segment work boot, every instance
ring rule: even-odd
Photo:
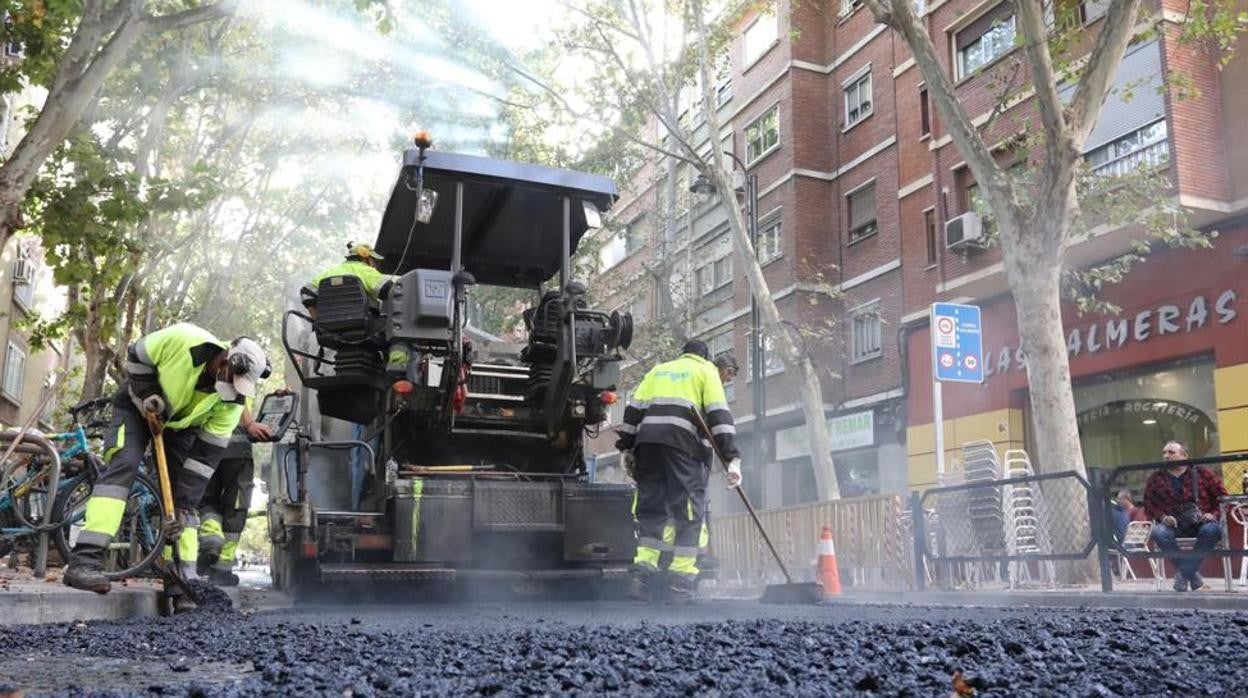
[[[219,559],[219,555],[201,551],[196,564],[196,570],[198,575],[202,577],[209,575],[213,567]]]
[[[634,565],[630,572],[630,580],[627,595],[629,599],[647,604],[652,602],[652,592],[651,588],[653,578],[657,572],[644,567]]]
[[[240,580],[238,576],[229,570],[217,568],[212,568],[207,575],[208,581],[218,587],[234,587],[239,585]]]
[[[103,569],[103,560],[105,553],[105,549],[93,546],[80,545],[74,548],[71,554],[69,564],[63,576],[63,581],[67,586],[100,594],[108,593],[111,587],[110,582],[104,574]]]
[[[668,594],[668,602],[674,605],[686,605],[693,602],[696,596],[698,581],[698,575],[669,574],[670,580]]]

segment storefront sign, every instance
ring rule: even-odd
[[[1239,297],[1235,290],[1226,290],[1210,304],[1204,295],[1196,296],[1183,306],[1169,304],[1106,320],[1087,326],[1069,330],[1067,337],[1067,350],[1070,357],[1120,349],[1129,342],[1144,343],[1157,336],[1189,333],[1200,329],[1212,322],[1227,324],[1236,319],[1238,312],[1235,307]],[[996,350],[988,350],[984,357],[985,375],[996,375],[1026,369],[1026,356],[1019,347],[1003,347]]]
[[[1194,424],[1203,420],[1211,423],[1207,416],[1200,410],[1184,403],[1167,400],[1137,399],[1115,401],[1086,410],[1078,415],[1078,423],[1081,428],[1101,420],[1122,415],[1137,415],[1143,420],[1161,417]]]
[[[836,417],[827,422],[831,433],[832,449],[834,451],[871,446],[874,442],[874,409]]]
[[[872,446],[874,442],[874,409],[835,417],[827,420],[831,438],[831,448],[832,452]],[[776,431],[776,460],[808,456],[810,452],[809,437],[805,424]]]

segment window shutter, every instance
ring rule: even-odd
[[[988,11],[956,34],[956,48],[960,51],[968,45],[973,43],[985,34],[994,24],[1007,19],[1015,13],[1013,0],[1007,0]]]

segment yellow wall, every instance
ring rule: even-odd
[[[944,429],[945,463],[947,472],[962,471],[961,452],[962,445],[970,441],[985,440],[993,442],[1002,463],[1007,449],[1024,449],[1024,422],[1022,409],[1003,409],[945,421]],[[909,486],[913,489],[937,485],[934,425],[928,423],[907,428],[907,453],[909,469]]]
[[[1222,454],[1248,452],[1248,363],[1233,366],[1216,368],[1214,373],[1219,438]],[[1243,490],[1242,480],[1246,462],[1226,463],[1223,469],[1223,477],[1226,488],[1231,494],[1240,494]]]

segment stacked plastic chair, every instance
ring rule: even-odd
[[[1010,555],[1047,554],[1052,550],[1048,529],[1044,524],[1042,491],[1035,482],[1004,486],[1003,493],[1007,518],[1006,534],[1007,548]],[[1035,474],[1027,453],[1020,449],[1011,449],[1005,453],[1005,478],[1013,478],[1030,476]],[[1022,561],[1015,561],[1010,564],[1010,587],[1015,587],[1020,583],[1032,581],[1032,565]],[[1055,566],[1050,560],[1037,563],[1037,572],[1041,583],[1052,584],[1056,582]]]

